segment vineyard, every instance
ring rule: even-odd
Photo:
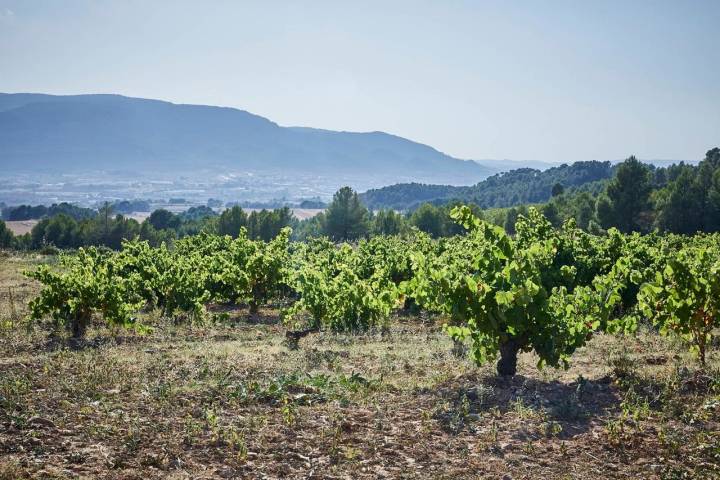
[[[399,237],[376,236],[351,245],[322,239],[291,243],[289,228],[270,241],[201,234],[155,248],[142,241],[125,241],[119,251],[90,247],[67,253],[52,262],[8,257],[3,262],[3,338],[0,385],[0,478],[169,478],[283,478],[473,478],[487,476],[494,478],[709,478],[720,475],[720,377],[717,354],[720,319],[720,235],[628,235],[611,228],[604,236],[588,234],[570,221],[556,229],[534,208],[517,220],[514,235],[476,218],[468,207],[456,207],[451,216],[466,233],[436,240],[418,231]]]

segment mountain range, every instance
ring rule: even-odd
[[[356,133],[297,127],[283,127],[263,117],[238,109],[212,106],[176,104],[163,101],[104,94],[60,96],[28,93],[0,94],[0,159],[5,172],[54,172],[61,173],[105,170],[144,173],[152,172],[191,172],[195,170],[297,173],[333,176],[383,177],[390,183],[410,181],[465,185],[476,183],[498,170],[471,161],[456,159],[431,147],[383,132]]]

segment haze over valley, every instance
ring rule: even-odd
[[[223,201],[274,205],[297,204],[308,199],[329,200],[338,188],[348,185],[360,192],[395,184],[410,183],[461,186],[471,186],[496,173],[525,168],[545,169],[558,166],[560,162],[504,160],[465,160],[454,158],[430,146],[382,132],[355,133],[298,127],[282,127],[268,119],[234,108],[182,104],[113,95],[81,95],[61,96],[29,93],[9,94],[0,94],[0,156],[4,170],[0,180],[0,202],[12,205],[69,202],[87,206],[123,199],[148,199],[156,201],[182,199],[188,204],[204,204],[211,198]]]
[[[236,201],[293,201],[314,197],[329,198],[340,186],[348,184],[360,190],[406,181],[467,185],[476,183],[495,171],[493,167],[451,157],[431,147],[382,132],[354,133],[295,127],[282,127],[265,118],[237,109],[196,105],[178,105],[167,102],[110,95],[57,96],[36,94],[0,94],[0,152],[5,170],[1,182],[0,201],[42,203],[53,201],[90,202],[103,199],[180,197],[204,201],[210,197]]]

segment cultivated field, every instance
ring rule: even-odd
[[[71,342],[64,331],[53,334],[50,323],[28,324],[25,304],[39,288],[20,272],[52,257],[0,255],[0,479],[34,478],[141,479],[269,478],[533,478],[556,479],[623,478],[720,478],[720,361],[715,344],[706,372],[700,372],[684,346],[644,328],[634,337],[596,336],[573,357],[570,370],[537,369],[532,354],[523,354],[514,379],[497,378],[492,364],[479,368],[461,355],[441,330],[442,318],[397,317],[389,330],[360,335],[312,334],[301,341],[298,351],[286,348],[278,308],[264,308],[257,317],[249,318],[244,308],[214,307],[216,321],[201,326],[144,313],[154,332],[144,335],[95,327],[81,344]]]
[[[25,220],[23,221],[6,221],[5,223],[12,233],[17,236],[29,233],[32,229],[38,222],[37,220]]]
[[[311,218],[324,211],[324,209],[309,209],[295,208],[290,210],[296,218],[300,220]],[[141,223],[150,216],[150,212],[134,212],[124,216],[131,218]],[[177,214],[178,214],[188,209],[187,205],[162,205],[157,207],[167,209]],[[34,221],[20,222],[6,222],[11,229],[13,229],[12,223],[22,224],[30,223],[27,231],[30,231],[37,221],[33,220]],[[243,210],[249,214],[251,211],[259,211],[263,209],[251,208],[244,208]],[[14,234],[19,234],[14,229]],[[17,228],[22,228],[19,224]],[[25,231],[21,231],[20,233],[25,233]]]

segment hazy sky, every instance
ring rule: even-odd
[[[631,154],[647,159],[699,159],[708,148],[720,145],[720,0],[630,1],[419,1],[204,1],[0,0],[0,92],[115,93],[174,101],[239,107],[283,124],[355,131],[383,130],[419,141],[460,158],[499,158],[562,161],[623,158]]]

